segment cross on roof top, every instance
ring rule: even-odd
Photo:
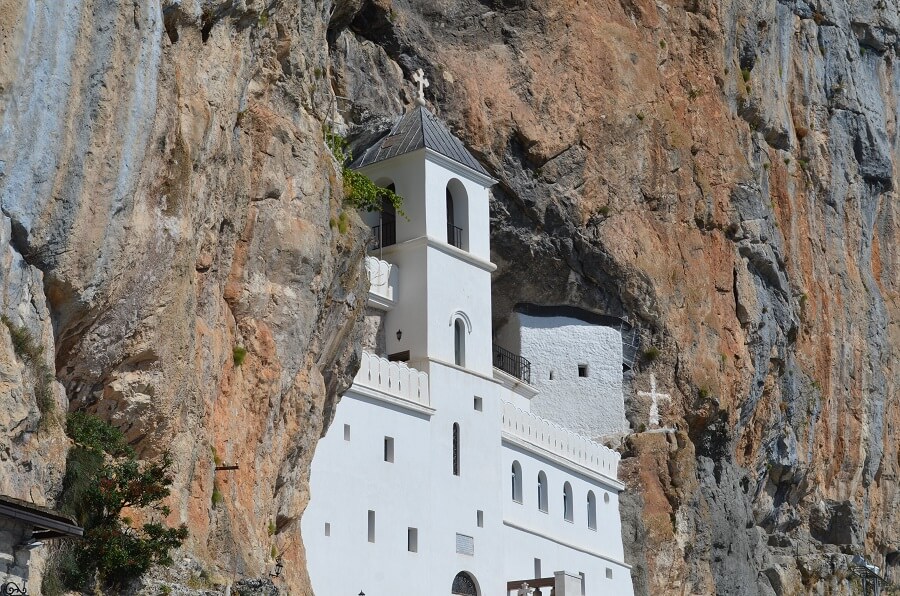
[[[420,68],[413,73],[412,78],[418,85],[418,92],[416,102],[420,105],[425,105],[424,89],[430,86],[428,79],[425,76],[423,70]]]

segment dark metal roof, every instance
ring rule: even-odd
[[[485,176],[491,176],[472,155],[461,141],[453,135],[439,119],[423,106],[418,106],[402,117],[386,136],[365,151],[350,167],[359,168],[425,148],[430,149],[471,169]]]
[[[0,495],[0,515],[17,520],[23,524],[39,528],[32,533],[34,538],[46,539],[71,536],[78,537],[83,536],[83,529],[75,524],[73,519],[56,511],[4,495]]]

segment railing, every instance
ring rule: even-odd
[[[619,453],[540,417],[520,409],[508,402],[503,402],[501,412],[503,430],[510,435],[594,471],[615,479],[620,458]]]
[[[398,285],[398,268],[397,266],[373,256],[367,256],[365,262],[366,268],[370,283],[370,294],[381,298],[390,304],[394,303]]]
[[[462,241],[463,235],[463,231],[461,228],[457,227],[452,224],[448,223],[447,226],[447,240],[448,244],[458,248],[463,248]]]
[[[531,383],[531,365],[530,361],[523,357],[507,350],[496,344],[493,344],[493,366],[529,384]]]
[[[394,362],[367,352],[362,352],[360,367],[354,379],[354,384],[375,389],[381,392],[422,405],[430,406],[428,375],[401,362]]]
[[[381,225],[375,226],[372,228],[373,234],[373,244],[372,249],[376,249],[396,244],[396,221],[383,221]]]

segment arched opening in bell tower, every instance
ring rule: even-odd
[[[468,234],[469,230],[468,211],[468,197],[464,185],[456,178],[450,180],[446,188],[447,239],[447,243],[463,250],[468,250]]]

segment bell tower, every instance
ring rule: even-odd
[[[496,267],[490,261],[489,230],[489,188],[496,182],[466,148],[424,104],[423,88],[427,83],[419,70],[416,79],[419,84],[419,103],[404,115],[388,134],[363,153],[351,166],[367,176],[380,186],[393,188],[403,199],[402,213],[365,213],[362,218],[373,228],[373,242],[370,254],[398,268],[399,286],[396,304],[385,314],[384,325],[387,353],[407,360],[413,366],[427,371],[430,360],[448,363],[487,375],[492,375],[491,273]]]

